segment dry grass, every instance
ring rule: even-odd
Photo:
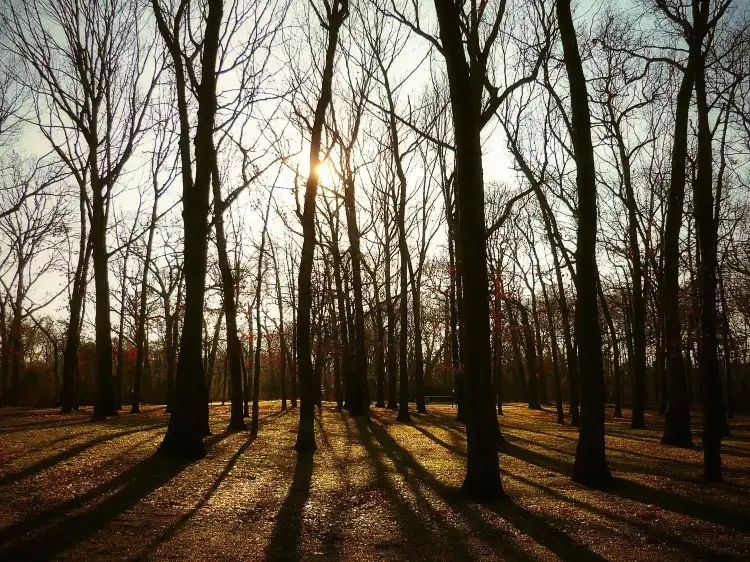
[[[2,409],[0,418],[0,558],[15,561],[59,559],[94,560],[496,560],[506,559],[629,560],[750,559],[750,420],[735,419],[724,449],[727,483],[708,487],[700,482],[702,451],[667,448],[659,445],[660,421],[653,415],[648,420],[652,430],[630,431],[626,421],[608,418],[608,455],[617,483],[606,491],[588,490],[569,479],[577,435],[574,428],[556,426],[554,412],[532,412],[520,405],[507,405],[501,423],[509,443],[500,460],[509,501],[485,506],[462,501],[456,492],[464,473],[465,434],[448,407],[432,407],[430,415],[413,415],[413,425],[396,424],[393,412],[375,409],[368,424],[326,406],[316,426],[318,453],[298,457],[293,448],[298,412],[278,413],[279,402],[262,403],[260,436],[252,443],[246,433],[222,434],[228,419],[228,407],[213,406],[208,456],[191,464],[153,454],[167,426],[163,408],[150,407],[141,415],[124,415],[103,423],[88,423],[89,411],[63,417],[50,410]]]

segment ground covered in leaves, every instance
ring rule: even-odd
[[[647,419],[651,430],[630,430],[626,419],[607,418],[608,458],[617,483],[605,491],[588,490],[570,481],[571,467],[577,436],[575,428],[556,426],[554,411],[533,412],[520,405],[506,405],[501,424],[508,443],[500,456],[507,501],[482,506],[462,500],[457,493],[465,469],[465,429],[454,421],[453,408],[432,406],[428,415],[414,415],[410,425],[396,423],[393,411],[374,409],[369,423],[354,419],[326,404],[316,424],[318,453],[298,456],[293,447],[298,411],[279,412],[279,402],[262,403],[260,433],[253,442],[247,433],[225,433],[229,407],[212,406],[212,437],[207,439],[208,456],[194,463],[154,454],[168,422],[163,407],[148,407],[139,415],[124,414],[101,423],[88,422],[89,410],[63,417],[52,410],[0,409],[0,559],[19,561],[59,559],[92,560],[496,560],[508,559],[633,560],[750,559],[750,419],[734,419],[723,449],[726,483],[708,486],[701,483],[702,452],[660,446],[661,421],[653,415]]]

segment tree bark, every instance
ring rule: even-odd
[[[320,178],[318,169],[321,163],[321,138],[327,109],[331,99],[331,88],[335,55],[339,31],[348,14],[348,0],[334,0],[331,7],[327,7],[327,23],[321,22],[327,29],[328,35],[320,95],[317,102],[311,134],[309,174],[306,185],[302,220],[303,242],[299,269],[298,284],[297,355],[299,367],[300,387],[300,419],[295,448],[299,451],[312,451],[316,448],[314,432],[314,377],[312,359],[310,318],[312,302],[312,288],[311,281],[316,241],[315,230],[315,200]]]
[[[570,0],[556,0],[557,12],[569,86],[573,127],[572,138],[577,170],[578,212],[576,263],[576,288],[577,292],[576,315],[576,337],[580,355],[586,359],[579,364],[582,400],[580,433],[575,458],[573,476],[576,481],[589,485],[599,485],[612,480],[606,461],[604,431],[604,408],[605,392],[601,340],[597,302],[598,272],[596,262],[597,203],[595,166],[591,132],[591,123],[586,83],[571,12]]]
[[[468,334],[461,342],[467,393],[467,472],[461,489],[467,496],[488,500],[504,496],[500,475],[496,440],[499,433],[492,382],[489,319],[490,315],[485,234],[484,191],[481,144],[481,100],[484,72],[477,68],[471,69],[466,60],[460,26],[461,18],[458,6],[450,0],[434,0],[449,83],[455,143],[456,197],[458,215],[457,244],[462,282],[461,323]]]
[[[692,447],[692,439],[690,427],[690,414],[687,397],[686,373],[683,358],[679,303],[679,238],[682,222],[686,176],[685,172],[688,138],[688,125],[694,78],[695,63],[691,55],[684,71],[677,97],[671,165],[671,176],[667,209],[664,244],[664,275],[661,299],[664,305],[667,359],[668,399],[665,420],[665,429],[661,440],[662,444],[684,447]]]
[[[185,310],[171,416],[166,434],[159,448],[161,452],[196,458],[205,454],[203,439],[210,431],[208,420],[208,395],[202,361],[202,321],[204,309],[209,227],[207,222],[212,173],[216,156],[213,143],[213,136],[217,104],[216,91],[216,66],[223,11],[223,0],[207,0],[206,20],[201,55],[201,81],[196,94],[198,100],[197,125],[194,139],[195,151],[195,182],[193,178],[189,135],[191,130],[187,107],[184,61],[172,31],[168,28],[157,0],[152,0],[159,30],[169,49],[174,69],[180,121],[180,138],[179,143],[183,181],[183,191]],[[180,31],[180,17],[175,18],[176,33]]]

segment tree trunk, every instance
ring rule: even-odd
[[[712,160],[712,136],[709,120],[709,110],[707,102],[705,69],[706,59],[703,45],[708,34],[709,0],[693,0],[693,40],[690,53],[695,61],[695,90],[698,121],[698,162],[697,179],[694,183],[694,210],[701,260],[699,271],[701,311],[700,315],[699,370],[703,386],[704,425],[702,435],[704,455],[704,477],[709,482],[722,481],[721,439],[725,422],[719,377],[716,298],[717,278],[717,225],[718,217],[714,217],[714,206]]]
[[[414,327],[415,380],[415,396],[416,408],[419,413],[427,414],[424,391],[424,359],[422,347],[422,330],[420,289],[421,283],[419,279],[420,276],[415,275],[411,261],[410,259],[408,263],[412,294],[412,307]]]
[[[213,143],[213,136],[217,103],[216,94],[216,65],[223,10],[223,0],[208,0],[206,20],[201,55],[201,82],[196,93],[198,99],[197,124],[194,141],[195,149],[195,182],[192,177],[192,163],[189,134],[191,129],[187,113],[186,89],[183,62],[179,49],[174,43],[174,37],[156,8],[158,26],[162,36],[168,43],[174,69],[180,119],[180,152],[183,181],[184,261],[185,289],[185,311],[171,415],[167,431],[159,449],[162,452],[191,457],[202,456],[206,453],[202,438],[210,431],[208,416],[208,395],[202,361],[202,321],[204,309],[209,227],[207,222],[212,173],[216,156]]]
[[[224,228],[224,217],[225,205],[222,198],[218,164],[215,159],[212,177],[212,182],[214,202],[214,227],[216,235],[216,244],[223,291],[223,306],[227,324],[226,332],[229,367],[229,375],[231,383],[231,406],[230,419],[228,427],[228,431],[240,431],[246,429],[243,416],[242,351],[237,329],[237,311],[235,289],[235,283],[228,257],[226,238]]]
[[[536,350],[531,325],[530,327],[528,312],[524,306],[518,303],[518,306],[520,311],[522,328],[524,332],[525,347],[526,355],[526,366],[528,381],[528,407],[531,409],[540,410],[541,406],[539,400],[539,396],[537,372]]]
[[[348,14],[348,4],[345,0],[333,2],[333,9],[328,11],[328,35],[320,95],[317,102],[311,134],[309,174],[306,185],[302,220],[303,242],[299,270],[298,285],[297,356],[299,367],[300,387],[300,420],[295,447],[300,451],[312,451],[316,448],[314,432],[314,387],[312,358],[310,317],[312,302],[312,288],[311,281],[316,241],[315,236],[315,200],[320,178],[318,170],[321,163],[321,138],[327,109],[330,102],[334,60],[339,30]]]
[[[284,312],[279,269],[274,245],[271,243],[271,252],[274,268],[276,280],[276,292],[279,314],[279,328],[280,362],[281,406],[282,411],[287,409],[287,392],[286,380],[287,376],[286,347],[286,339],[284,323]]]
[[[156,181],[154,181],[154,190],[155,196],[152,210],[145,255],[143,276],[141,282],[141,288],[136,337],[136,361],[133,400],[131,408],[131,413],[138,413],[141,400],[141,390],[144,366],[144,355],[145,329],[147,306],[148,282],[149,270],[152,252],[154,235],[156,228],[159,193]]]
[[[542,280],[542,289],[548,323],[548,327],[550,334],[550,339],[553,367],[557,419],[557,423],[561,425],[565,423],[563,407],[562,390],[561,380],[559,366],[559,355],[556,328],[545,284]],[[538,276],[542,279],[540,269],[537,260],[537,268]]]
[[[481,107],[482,77],[471,71],[466,61],[460,26],[461,17],[458,6],[450,0],[434,0],[449,83],[455,143],[456,197],[458,216],[457,245],[462,283],[461,321],[467,336],[461,340],[463,369],[466,374],[467,406],[467,472],[461,490],[469,496],[485,500],[493,499],[504,496],[500,475],[496,441],[499,433],[492,382],[489,319],[490,314],[485,236],[484,193],[481,142]]]
[[[351,261],[354,309],[354,375],[353,380],[356,391],[353,405],[349,410],[352,415],[369,418],[369,409],[370,403],[368,386],[367,353],[365,342],[365,327],[363,306],[360,239],[360,234],[357,222],[355,202],[355,185],[353,176],[348,171],[344,186],[344,198],[348,235],[350,243],[350,257]],[[347,160],[346,170],[351,170],[350,154],[348,150],[345,156]]]
[[[598,284],[598,292],[601,303],[604,316],[606,322],[609,330],[613,349],[614,391],[614,417],[622,417],[621,406],[621,389],[620,352],[616,332],[610,309],[601,286],[601,281]]]
[[[690,427],[690,414],[687,397],[686,378],[682,349],[679,303],[679,264],[680,260],[679,239],[682,222],[685,185],[685,167],[688,139],[688,125],[693,85],[695,63],[691,56],[684,71],[677,98],[674,129],[671,168],[671,179],[667,209],[664,246],[664,274],[661,300],[665,311],[665,323],[667,358],[668,398],[665,420],[665,429],[661,440],[662,444],[684,447],[692,447],[692,439]]]
[[[385,294],[388,324],[387,331],[387,362],[388,384],[388,408],[392,410],[398,410],[397,393],[397,375],[396,354],[395,331],[396,317],[391,285],[391,259],[392,259],[390,247],[390,223],[388,219],[387,202],[384,209],[385,237]]]
[[[572,138],[577,170],[578,216],[576,259],[576,288],[577,292],[576,315],[576,337],[580,355],[586,359],[579,364],[581,383],[582,405],[580,430],[574,465],[574,480],[589,485],[601,484],[612,480],[606,461],[604,431],[604,408],[605,392],[600,330],[597,306],[597,290],[598,272],[596,262],[597,203],[596,192],[596,177],[587,89],[571,12],[570,0],[556,0],[557,13],[569,85],[573,127]]]
[[[92,202],[92,240],[96,299],[95,308],[96,353],[97,365],[97,394],[91,420],[103,420],[109,416],[114,416],[118,414],[115,404],[113,384],[110,303],[108,256],[106,239],[107,233],[106,215],[103,191],[109,188],[100,182],[96,165],[96,157],[97,145],[90,147],[94,154],[90,159],[92,167],[91,180],[93,193]]]

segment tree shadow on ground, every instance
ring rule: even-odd
[[[313,452],[298,451],[292,484],[277,516],[270,541],[265,552],[265,560],[272,560],[297,561],[301,560],[300,552],[302,533],[303,510],[310,494],[314,460]]]
[[[648,505],[656,505],[666,510],[710,523],[724,526],[745,533],[750,532],[750,519],[747,514],[716,503],[702,503],[679,494],[621,478],[615,478],[614,482],[603,491],[632,501]],[[533,451],[519,447],[510,443],[503,448],[504,453],[534,465],[571,477],[572,473],[572,465],[567,462]]]
[[[383,426],[377,423],[370,423],[370,431],[397,465],[409,470],[413,476],[433,490],[447,503],[467,519],[474,531],[473,535],[487,542],[496,541],[499,530],[485,521],[481,512],[469,503],[461,499],[456,490],[449,487],[439,481],[393,438]],[[547,548],[561,558],[589,561],[601,561],[603,558],[552,525],[545,518],[528,511],[509,499],[492,505],[489,509],[541,545]],[[518,547],[507,540],[505,546]]]
[[[166,530],[158,537],[154,540],[144,549],[143,554],[136,560],[145,560],[160,546],[168,541],[184,527],[187,523],[196,513],[201,508],[209,501],[234,467],[239,459],[256,439],[248,434],[248,438],[237,450],[231,457],[222,471],[201,498],[190,510],[168,526]]]
[[[34,430],[43,430],[76,425],[83,426],[87,425],[90,421],[89,417],[84,418],[67,420],[45,420],[23,424],[4,426],[2,430],[4,434],[18,433],[20,432]]]
[[[415,549],[421,558],[445,557],[447,548],[452,550],[453,558],[463,560],[475,560],[467,546],[466,537],[454,527],[444,521],[444,515],[430,501],[420,487],[421,482],[416,478],[411,468],[400,463],[393,449],[386,446],[373,432],[374,423],[368,423],[361,419],[355,419],[358,440],[364,445],[373,468],[374,474],[373,487],[385,493],[389,506],[396,511],[400,535],[398,539],[388,541],[384,546],[390,549]],[[406,483],[409,495],[413,498],[414,502],[404,495],[404,490],[395,486],[391,478],[393,471],[402,477]],[[393,468],[385,464],[384,459],[390,460],[393,464]],[[516,546],[508,543],[508,550],[512,550]],[[522,554],[517,550],[516,555]],[[414,558],[416,554],[407,558]]]
[[[8,485],[34,475],[57,464],[65,461],[91,448],[115,439],[143,431],[142,429],[134,429],[103,435],[86,442],[78,444],[45,458],[18,471],[4,475],[0,479],[0,487]]]
[[[131,509],[145,497],[171,480],[191,464],[191,460],[155,453],[153,455],[126,470],[113,479],[94,488],[83,494],[0,530],[0,544],[7,544],[14,539],[23,538],[0,551],[0,558],[10,560],[49,560],[95,534],[120,515]],[[206,440],[208,446],[214,445],[223,439],[226,435],[218,435]],[[89,504],[102,500],[86,510]],[[86,509],[81,513],[77,512],[81,508]]]

